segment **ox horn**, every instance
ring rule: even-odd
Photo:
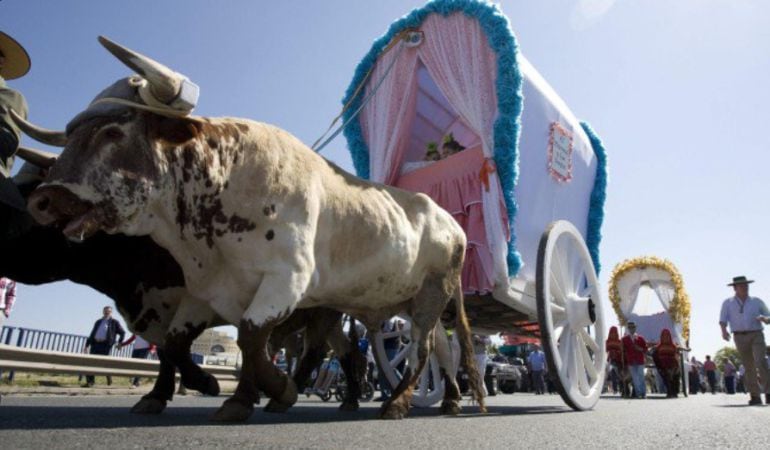
[[[16,153],[18,157],[40,168],[47,169],[51,167],[56,161],[58,155],[54,153],[36,149],[20,146]]]
[[[10,115],[18,127],[26,134],[30,137],[42,143],[59,147],[65,147],[67,143],[67,137],[65,132],[59,131],[49,130],[32,124],[20,116],[12,109],[10,109]]]
[[[98,36],[98,40],[106,49],[127,66],[135,71],[148,81],[152,93],[156,99],[163,103],[168,104],[176,98],[180,91],[184,77],[158,62],[150,58],[122,46],[102,36]]]

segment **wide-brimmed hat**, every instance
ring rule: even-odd
[[[735,276],[737,277],[733,277],[733,279],[732,283],[729,283],[728,286],[731,286],[743,284],[749,284],[754,282],[754,280],[748,280],[746,276]]]
[[[5,61],[0,71],[0,76],[7,80],[15,79],[23,76],[29,71],[31,64],[30,57],[24,48],[15,40],[0,30],[0,50],[5,57]]]

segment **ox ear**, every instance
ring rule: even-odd
[[[173,118],[152,114],[148,114],[148,122],[150,135],[166,142],[176,145],[182,144],[197,138],[201,132],[202,128],[202,124],[198,120],[187,118]]]

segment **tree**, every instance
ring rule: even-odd
[[[716,352],[714,359],[720,371],[723,371],[725,359],[729,359],[732,361],[736,368],[741,366],[742,362],[740,355],[735,347],[726,346]]]

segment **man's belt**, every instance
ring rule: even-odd
[[[761,330],[748,330],[744,331],[734,331],[733,334],[740,335],[748,334],[752,333],[761,332]]]

